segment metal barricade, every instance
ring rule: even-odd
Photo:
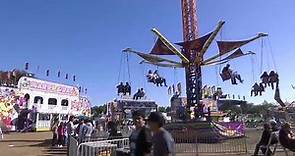
[[[69,136],[68,151],[67,151],[69,156],[77,156],[77,152],[76,154],[77,151],[78,145],[78,140],[76,140],[73,136]]]
[[[182,153],[193,154],[198,153],[198,144],[196,142],[196,138],[194,137],[188,137],[189,134],[187,133],[177,133],[179,134],[174,134],[173,136],[175,143],[175,152],[178,154]]]
[[[204,140],[204,138],[202,138],[202,142],[198,142],[197,145],[198,150],[197,150],[199,154],[204,153],[212,153],[219,154],[217,153],[224,154],[240,154],[247,153],[247,150],[246,137],[243,137],[239,138],[230,138],[222,140],[218,142],[209,142],[212,140]]]
[[[223,136],[217,133],[213,134],[211,133],[203,132],[199,134],[196,133],[196,131],[187,131],[183,132],[179,131],[176,133],[177,132],[172,133],[172,135],[175,141],[175,152],[178,154],[194,154],[192,155],[199,154],[238,154],[247,153],[247,148],[246,137],[240,137],[232,138]]]
[[[100,141],[88,142],[81,143],[78,147],[76,153],[77,151],[77,156],[115,156],[116,154],[116,149],[119,148],[124,148],[129,147],[129,139],[127,138],[123,138],[121,139],[103,140]]]

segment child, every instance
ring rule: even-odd
[[[62,121],[58,127],[57,131],[58,137],[58,147],[63,147],[64,143],[65,131],[64,123]]]

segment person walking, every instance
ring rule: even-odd
[[[164,117],[163,116],[160,112],[153,112],[149,115],[148,120],[148,124],[152,132],[152,138],[153,156],[175,156],[175,145],[174,140],[169,132],[163,128],[165,121]]]
[[[135,129],[131,134],[129,138],[130,142],[130,155],[133,156],[146,156],[150,154],[151,152],[152,143],[151,140],[151,133],[147,127],[145,125],[145,116],[144,112],[138,110],[132,113],[132,116],[135,127]]]
[[[87,120],[86,123],[86,124],[83,131],[85,132],[83,132],[85,135],[85,141],[90,141],[91,139],[91,138],[93,131],[93,126],[91,122],[91,120]]]
[[[74,124],[73,122],[75,118],[74,116],[70,116],[68,121],[66,125],[66,139],[67,151],[67,155],[69,156],[70,137],[74,136],[75,134],[74,128]]]
[[[110,121],[107,123],[107,127],[109,134],[108,140],[109,139],[117,139],[122,137],[122,134],[118,132],[118,127],[116,123],[112,121]]]
[[[61,122],[57,129],[58,140],[57,143],[58,147],[63,147],[64,143],[65,131],[64,123],[62,122]]]
[[[269,123],[265,123],[263,126],[264,128],[263,132],[259,141],[256,145],[255,150],[253,156],[257,156],[260,148],[262,152],[264,154],[265,154],[267,150],[267,148],[261,148],[261,146],[265,146],[263,147],[267,146],[268,143],[271,135],[271,128]],[[270,155],[270,153],[269,153],[266,155]],[[270,152],[270,150],[268,151]]]
[[[53,123],[51,127],[52,134],[53,138],[52,136],[52,143],[51,141],[52,146],[55,146],[57,143],[57,135],[58,137],[57,131],[59,120],[56,118]]]
[[[78,142],[81,143],[84,141],[85,137],[84,128],[85,130],[84,126],[85,128],[85,122],[84,121],[86,120],[82,119],[81,118],[79,126],[77,127],[78,131]]]

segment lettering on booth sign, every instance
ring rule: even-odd
[[[24,88],[29,89],[34,89],[46,92],[57,93],[67,95],[74,96],[78,96],[79,94],[79,92],[77,88],[73,87],[69,87],[58,85],[48,83],[44,82],[40,82],[31,80],[27,80],[23,82],[22,82],[21,86]]]
[[[56,105],[48,105],[48,109],[53,109],[57,107]]]

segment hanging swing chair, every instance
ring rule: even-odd
[[[159,68],[160,67],[156,66],[156,70],[153,72],[152,70],[148,70],[147,74],[145,75],[147,79],[148,84],[149,83],[152,83],[158,87],[161,86],[159,87],[165,86],[163,87],[168,87],[166,81],[166,79],[162,76],[160,76],[159,72]],[[142,61],[139,63],[142,64],[146,62]]]
[[[261,93],[260,94],[261,97],[263,91],[264,92],[265,92],[267,87],[271,87],[272,90],[275,90],[274,96],[274,100],[276,100],[278,104],[279,104],[283,107],[285,107],[286,106],[284,102],[281,100],[279,86],[279,75],[277,71],[276,65],[269,38],[268,38],[270,49],[270,53],[272,60],[273,65],[275,70],[271,69],[269,73],[269,75],[266,70],[263,71],[264,66],[263,62],[264,58],[264,41],[265,40],[261,39],[261,48],[260,73],[261,73],[259,86],[255,89],[254,87],[257,83],[257,82],[254,84],[253,89],[251,92],[252,94],[252,91]],[[268,54],[267,57],[267,63],[268,69],[270,68]],[[252,67],[253,69],[251,70],[254,70],[254,68]],[[254,71],[253,72],[254,74]]]
[[[130,73],[129,59],[129,55],[127,52],[125,55],[125,60],[123,54],[121,55],[120,64],[118,80],[118,85],[116,86],[117,90],[117,95],[120,96],[120,95],[123,96],[131,96],[131,90],[132,92],[131,88]],[[126,70],[125,66],[127,67],[128,81],[125,80],[125,74]],[[121,73],[122,69],[123,71],[122,80],[121,77]],[[124,83],[125,81],[125,85]]]

